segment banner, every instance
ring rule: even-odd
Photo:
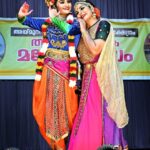
[[[122,72],[124,79],[150,79],[150,19],[136,19],[132,20],[128,19],[113,19],[109,21],[111,22],[114,29],[115,35],[115,44],[117,52],[117,56],[120,68]]]
[[[38,53],[42,43],[42,37],[40,32],[38,31],[22,25],[18,23],[17,19],[7,18],[0,18],[0,79],[34,79],[36,62]],[[114,29],[115,35],[115,42],[117,57],[122,74],[124,79],[133,79],[131,80],[138,79],[150,79],[150,19],[136,19],[132,20],[128,19],[109,19]]]
[[[38,50],[40,49],[42,43],[42,39],[41,32],[36,30],[34,30],[26,26],[24,26],[19,23],[18,23],[17,19],[1,19],[0,22],[0,79],[33,79],[35,74],[35,70],[36,62],[38,54]]]

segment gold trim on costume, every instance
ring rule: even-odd
[[[82,86],[83,90],[80,98],[80,102],[78,112],[77,119],[74,129],[74,133],[72,134],[76,135],[77,135],[77,134],[81,121],[85,107],[87,99],[88,93],[90,82],[92,75],[92,73],[94,65],[86,64],[84,70],[85,68],[84,72],[83,79],[82,78],[83,82]]]
[[[66,97],[64,92],[65,90],[64,84],[65,86],[65,81],[60,75],[56,74],[53,70],[49,69],[48,70],[46,75],[50,77],[47,80],[47,85],[46,104],[46,110],[45,125],[46,135],[51,139],[57,142],[58,141],[68,136],[70,130],[69,127],[68,122],[68,118],[66,104]]]
[[[69,78],[65,76],[61,73],[55,70],[53,69],[55,68],[52,68],[48,65],[45,66],[47,67],[52,71],[54,72],[59,76],[68,82],[70,82],[68,80]]]
[[[65,138],[69,135],[69,132],[65,134],[59,138],[56,139],[55,137],[48,133],[45,134],[50,138],[55,141],[58,141]]]
[[[67,44],[66,40],[62,40],[61,42],[59,41],[50,40],[50,42],[53,47],[57,47],[64,48]]]
[[[92,53],[88,51],[85,44],[83,40],[83,38],[81,38],[78,46],[78,51],[80,55],[80,61],[84,64],[91,62],[93,62],[93,61],[95,58],[96,57],[92,55],[94,54],[90,54]],[[89,33],[93,40],[94,39],[95,39],[97,29],[100,21],[99,21],[90,28],[88,30]]]
[[[61,50],[50,48],[46,51],[46,57],[48,57],[58,60],[69,60],[70,56],[69,57],[69,52],[67,51]]]

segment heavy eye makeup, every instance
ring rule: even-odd
[[[60,5],[61,4],[64,4],[65,2],[65,0],[59,0]],[[67,0],[67,3],[71,3],[71,0]]]
[[[76,13],[77,16],[79,14],[79,11],[81,11],[84,10],[85,7],[83,6],[80,7],[77,11],[74,12]],[[78,11],[78,10],[80,10]]]
[[[64,4],[64,0],[60,0],[58,1],[60,4]]]
[[[81,11],[84,10],[85,7],[83,6],[82,6],[79,8]]]
[[[71,3],[71,0],[68,0],[67,3]]]

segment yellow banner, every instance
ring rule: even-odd
[[[0,22],[0,78],[3,79],[33,79],[35,74],[35,69],[38,52],[38,51],[41,46],[42,41],[42,37],[40,32],[27,27],[22,25],[15,19],[1,19]]]
[[[110,21],[112,24],[114,29],[115,35],[115,44],[117,52],[117,56],[121,71],[122,71],[125,80],[126,79],[150,79],[150,20],[148,19],[133,19],[135,20],[127,19],[111,19]]]
[[[0,79],[33,79],[35,74],[35,69],[38,52],[41,46],[42,42],[42,38],[40,32],[27,27],[22,25],[18,22],[16,18],[14,19],[0,18]],[[136,19],[132,20],[128,19],[109,19],[114,29],[115,35],[115,42],[117,57],[121,71],[122,71],[124,79],[150,79],[150,19]]]

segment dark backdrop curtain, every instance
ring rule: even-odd
[[[32,92],[33,80],[0,80],[0,150],[3,150],[9,147],[15,147],[21,150],[49,150],[47,143],[44,141],[39,133],[37,126],[32,115]],[[125,91],[126,101],[130,119],[129,123],[124,130],[124,133],[129,145],[129,149],[137,149],[144,148],[142,149],[150,148],[150,118],[149,120],[150,112],[150,80],[124,80]],[[131,19],[132,18],[150,18],[150,10],[149,12],[150,0],[92,0],[101,10],[103,18]],[[19,8],[24,1],[22,0],[0,0],[0,17],[5,17],[12,18],[16,17]],[[27,0],[31,7],[34,11],[31,16],[38,17],[44,17],[48,16],[48,12],[43,0]],[[75,2],[75,0],[72,1]]]

